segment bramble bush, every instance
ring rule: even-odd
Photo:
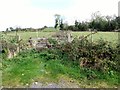
[[[57,44],[53,47],[55,48],[48,53],[54,53],[54,54],[59,56],[59,58],[65,60],[69,61],[73,61],[73,63],[75,62],[76,64],[76,61],[79,66],[80,64],[80,67],[84,67],[94,69],[105,72],[106,71],[113,70],[111,69],[116,70],[118,70],[116,71],[120,70],[119,64],[120,62],[118,59],[119,59],[119,55],[118,52],[120,52],[120,50],[118,46],[113,47],[110,43],[101,39],[95,42],[92,42],[86,39],[81,40],[77,39],[74,39],[71,43]]]

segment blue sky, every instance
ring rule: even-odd
[[[120,1],[120,0],[0,0],[0,30],[4,30],[8,27],[22,27],[22,28],[26,27],[30,27],[37,28],[42,27],[45,25],[50,26],[54,26],[54,16],[55,14],[59,14],[64,17],[64,22],[68,22],[68,24],[74,24],[75,19],[82,21],[83,20],[88,20],[91,18],[91,14],[97,11],[101,11],[99,12],[103,15],[118,15],[118,1]]]

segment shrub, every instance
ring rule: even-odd
[[[105,72],[111,69],[118,70],[119,67],[117,57],[118,57],[117,53],[119,49],[117,48],[118,47],[114,48],[108,43],[110,42],[107,42],[101,39],[99,41],[91,43],[89,40],[85,39],[83,40],[75,39],[71,42],[73,43],[67,43],[61,44],[55,47],[54,50],[56,50],[52,53],[59,55],[60,58],[64,60],[73,61],[79,63],[77,64],[83,67],[90,68],[98,70]]]

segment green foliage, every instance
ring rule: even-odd
[[[61,18],[60,26],[60,30],[63,30],[64,28],[63,20]]]
[[[49,38],[48,40],[50,44],[54,45],[58,44],[57,40],[55,39]]]
[[[116,17],[115,20],[117,23],[117,28],[119,28],[120,30],[120,17]]]
[[[63,53],[65,53],[60,55],[60,54],[63,48],[63,47],[60,49],[59,50],[57,46],[55,49],[49,49],[44,51],[38,52],[35,50],[34,49],[32,50],[23,51],[18,54],[19,55],[11,59],[5,59],[3,62],[2,68],[3,70],[3,85],[12,85],[16,86],[16,83],[14,83],[17,79],[18,84],[20,84],[24,85],[32,83],[32,81],[37,79],[39,77],[49,78],[55,80],[57,80],[59,75],[66,75],[79,81],[81,81],[87,78],[88,82],[90,81],[88,80],[94,80],[92,81],[101,80],[101,81],[103,80],[108,83],[114,85],[118,85],[119,83],[117,82],[119,74],[118,72],[113,69],[109,69],[109,70],[104,72],[100,71],[97,69],[92,68],[88,67],[81,67],[79,66],[79,62],[73,61],[70,59],[68,54],[67,54],[73,47],[70,46],[70,43],[68,47],[67,44],[68,46],[68,42],[64,49],[65,49]],[[77,43],[76,39],[74,42],[75,43]],[[75,54],[77,54],[79,53],[76,53],[74,50]],[[73,59],[76,60],[77,60],[77,58]],[[65,55],[66,53],[66,57],[64,57]],[[75,56],[72,57],[76,57],[76,55]],[[84,46],[87,44],[83,45]],[[102,69],[102,64],[101,67]],[[70,53],[72,53],[71,51]],[[12,81],[11,79],[12,77]]]
[[[90,29],[96,29],[98,31],[114,31],[120,28],[120,21],[119,17],[113,16],[114,17],[108,16],[102,16],[97,12],[93,14],[93,16],[90,21],[86,22],[85,21],[79,22],[76,20],[75,19],[75,24],[73,25],[68,26],[67,28],[68,30],[77,31],[88,31]]]
[[[92,43],[89,41],[85,39],[83,40],[74,39],[72,43],[68,43],[60,45],[57,46],[56,49],[55,49],[60,58],[61,58],[65,60],[73,61],[84,65],[81,65],[88,68],[91,68],[103,71],[103,72],[110,69],[113,69],[118,71],[119,70],[118,67],[118,62],[116,60],[117,54],[115,53],[117,53],[119,49],[116,48],[116,49],[112,47],[109,43],[103,40],[99,40],[98,42]],[[116,66],[116,70],[115,68]]]
[[[71,25],[67,27],[68,30],[72,30],[73,31],[74,30],[74,26],[72,25]]]
[[[53,54],[46,53],[42,53],[38,56],[45,59],[43,60],[55,60],[59,57],[57,55]]]

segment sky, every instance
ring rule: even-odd
[[[64,22],[67,22],[70,26],[70,24],[74,24],[74,22],[76,19],[80,21],[86,21],[90,19],[92,14],[98,11],[100,11],[101,14],[106,16],[107,15],[113,16],[114,15],[118,16],[118,1],[120,1],[120,0],[0,0],[0,31],[3,31],[7,29],[5,28],[13,27],[13,28],[17,27],[26,28],[32,27],[33,28],[38,28],[42,27],[46,25],[47,26],[54,26],[55,22],[55,18],[54,15],[56,14],[60,14],[63,18]]]

